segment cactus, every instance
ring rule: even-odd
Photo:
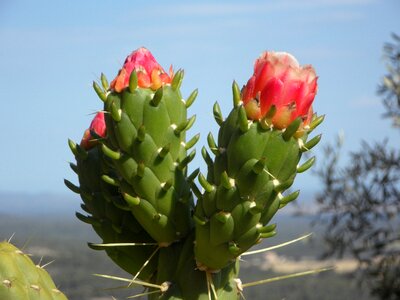
[[[27,254],[25,254],[15,246],[6,241],[0,242],[0,299],[15,300],[19,300],[23,299],[30,300],[65,300],[67,299],[65,295],[57,289],[51,277],[43,267],[34,264]]]
[[[220,127],[217,141],[210,132],[207,139],[213,159],[206,148],[201,149],[208,168],[206,177],[197,170],[188,176],[187,167],[195,155],[195,151],[188,152],[197,142],[199,134],[187,141],[185,132],[193,125],[195,117],[187,118],[187,109],[197,97],[197,89],[184,101],[180,89],[184,75],[182,70],[174,73],[171,67],[167,74],[146,48],[140,48],[128,56],[117,76],[109,86],[104,74],[101,78],[101,85],[94,83],[94,89],[104,104],[104,110],[97,114],[79,145],[68,142],[77,162],[70,167],[78,174],[79,187],[66,180],[66,185],[75,192],[79,193],[84,203],[81,208],[89,215],[76,214],[81,220],[92,225],[104,242],[90,245],[96,249],[104,249],[115,262],[134,276],[128,283],[142,285],[148,289],[149,299],[238,299],[243,288],[254,284],[242,284],[239,278],[239,257],[260,241],[276,234],[276,224],[269,224],[276,212],[298,197],[299,192],[284,193],[292,184],[297,173],[305,172],[314,163],[315,157],[300,165],[301,155],[317,144],[321,136],[308,139],[309,134],[324,120],[313,113],[312,105],[317,89],[317,78],[312,66],[301,67],[292,55],[285,53],[264,52],[256,61],[253,75],[241,91],[234,81],[233,88],[233,109],[224,121],[218,102],[214,106],[214,117]],[[203,193],[194,181],[197,176]]]
[[[282,193],[291,186],[298,171],[298,166],[302,153],[312,147],[306,143],[307,136],[312,130],[308,124],[312,121],[311,104],[316,92],[316,75],[311,67],[301,68],[292,56],[284,53],[270,53],[266,52],[256,61],[254,74],[241,93],[237,84],[233,83],[233,98],[234,108],[225,121],[221,122],[222,117],[217,103],[214,107],[214,114],[220,126],[217,144],[211,134],[208,137],[208,144],[215,157],[213,162],[204,148],[203,152],[208,168],[207,179],[200,174],[199,180],[205,191],[200,197],[196,207],[196,241],[195,252],[197,263],[200,268],[216,270],[223,268],[252,246],[260,242],[262,238],[267,238],[276,234],[274,224],[268,224],[278,209],[297,198],[298,191],[284,197]],[[272,70],[279,69],[282,74],[275,74]],[[299,167],[301,171],[313,163],[309,163],[304,167]]]

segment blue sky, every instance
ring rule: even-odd
[[[384,109],[375,93],[377,85],[385,70],[382,58],[382,44],[390,40],[390,32],[400,33],[400,1],[361,0],[255,1],[180,1],[35,1],[1,0],[0,5],[0,87],[2,141],[0,149],[0,191],[69,193],[63,185],[63,177],[77,182],[67,164],[74,158],[67,147],[67,138],[79,141],[94,112],[101,109],[101,104],[91,87],[92,80],[97,80],[102,72],[111,80],[116,74],[126,56],[133,50],[141,46],[149,48],[165,69],[172,63],[175,69],[184,68],[186,76],[182,88],[184,96],[188,96],[193,89],[199,88],[199,96],[189,113],[197,115],[197,121],[190,133],[201,132],[202,138],[197,148],[204,144],[208,131],[216,133],[217,127],[212,117],[212,104],[218,99],[225,116],[229,112],[231,105],[231,84],[234,79],[242,86],[251,74],[254,60],[264,50],[286,51],[295,55],[301,64],[313,64],[319,76],[319,91],[313,108],[320,114],[327,114],[326,120],[319,130],[324,136],[321,145],[333,139],[339,131],[344,131],[346,140],[346,151],[358,149],[360,140],[382,140],[384,136],[389,137],[391,145],[400,145],[399,133],[391,129],[389,121],[380,119]],[[296,188],[312,190],[317,188],[318,180],[307,173],[297,179]],[[193,164],[198,166],[203,164],[199,153]],[[316,151],[318,161],[324,159]]]

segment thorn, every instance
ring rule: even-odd
[[[270,231],[272,232],[260,233],[260,237],[263,238],[269,238],[274,236],[278,233],[275,231]]]
[[[86,212],[86,213],[90,213],[90,212],[86,205],[82,203],[80,206],[82,210]]]
[[[236,109],[242,102],[241,99],[241,94],[240,89],[236,81],[233,81],[232,87],[233,97],[233,104]]]
[[[275,230],[277,225],[275,224],[271,224],[266,226],[262,226],[262,224],[260,224],[260,226],[257,230],[257,232],[261,234],[262,233],[267,233]]]
[[[310,124],[309,127],[308,133],[309,133],[315,129],[317,127],[324,121],[325,115],[320,115],[322,116],[319,116],[313,119]]]
[[[39,267],[42,269],[44,269],[55,261],[56,260],[53,260],[49,262]]]
[[[118,180],[110,177],[111,176],[106,175],[102,175],[101,177],[103,181],[111,185],[116,186],[117,186],[118,188],[119,184]]]
[[[202,154],[202,156],[208,167],[212,167],[213,163],[212,159],[207,150],[203,145],[201,152]]]
[[[137,133],[137,138],[139,142],[143,142],[145,138],[146,133],[145,126],[143,125],[141,125],[138,130]]]
[[[262,158],[255,163],[252,169],[253,172],[257,175],[261,174],[264,170],[266,162],[266,158],[264,157]]]
[[[211,192],[216,188],[212,185],[212,184],[208,182],[201,172],[200,172],[198,176],[198,178],[199,182],[206,192],[210,193]]]
[[[304,163],[300,166],[297,167],[297,173],[301,173],[306,171],[307,170],[312,167],[315,162],[315,156],[309,159]]]
[[[280,182],[277,180],[273,180],[274,185],[275,189],[276,193],[277,192],[283,191],[287,189],[292,185],[294,180],[293,178],[294,177],[290,178],[284,182]],[[274,184],[277,183],[276,185]]]
[[[206,274],[207,282],[210,287],[214,297],[214,300],[218,300],[218,296],[216,292],[214,284],[212,280],[212,276],[211,272],[207,271],[206,270]],[[209,296],[211,296],[210,294]],[[211,300],[211,298],[209,299]]]
[[[114,160],[119,160],[121,157],[121,153],[116,151],[114,151],[108,147],[104,144],[102,144],[101,148],[104,155],[105,155],[110,158]]]
[[[195,136],[186,143],[185,144],[184,146],[186,150],[188,150],[194,146],[198,141],[200,137],[200,134],[196,134]]]
[[[141,285],[145,287],[161,289],[161,287],[162,286],[158,285],[144,281],[139,280],[135,280],[124,278],[107,275],[99,274],[92,274],[95,276],[101,277],[103,278],[116,280],[120,281],[129,282],[131,286],[132,284]]]
[[[12,234],[8,240],[6,241],[9,243],[11,243],[11,241],[13,238],[15,234],[15,232],[13,233]]]
[[[109,89],[109,85],[108,81],[106,77],[102,72],[100,77],[102,85],[102,86],[105,92],[106,91]]]
[[[177,135],[179,135],[184,131],[186,131],[190,129],[194,123],[196,118],[196,115],[193,115],[192,117],[183,122],[174,129],[174,133]]]
[[[196,169],[187,177],[187,181],[189,182],[193,182],[194,180],[198,175],[200,171],[200,169],[198,168]]]
[[[158,149],[158,153],[159,157],[164,158],[170,151],[170,144],[168,144],[163,147]]]
[[[239,127],[243,134],[249,130],[249,123],[248,121],[246,112],[244,107],[242,105],[239,109]]]
[[[68,188],[73,192],[79,194],[80,194],[80,188],[69,181],[70,180],[64,179],[64,183],[67,187]]]
[[[78,219],[83,222],[94,226],[99,226],[101,225],[100,222],[92,217],[88,216],[86,216],[78,212],[75,213],[77,214],[75,214]]]
[[[198,225],[203,226],[208,222],[204,219],[194,214],[193,217],[193,219]]]
[[[93,82],[93,87],[96,93],[100,99],[104,102],[106,101],[107,97],[106,95],[99,85],[94,81]]]
[[[121,121],[122,115],[122,110],[115,105],[115,103],[114,101],[111,105],[110,112],[112,119],[116,122],[117,122]]]
[[[188,108],[193,104],[193,103],[197,97],[198,93],[198,89],[195,89],[190,95],[186,101],[185,104],[187,109]]]
[[[305,152],[310,150],[319,143],[320,139],[321,141],[322,134],[316,136],[304,144],[300,149],[300,151]]]
[[[228,212],[221,211],[215,214],[215,219],[224,224],[228,221],[227,220],[231,217],[231,214]]]
[[[237,278],[235,278],[234,281],[236,283],[236,287],[238,291],[244,299],[242,292],[243,292],[242,282],[241,279]]]
[[[72,163],[69,164],[69,165],[72,170],[75,174],[79,174],[77,165]]]
[[[136,89],[138,84],[138,79],[136,70],[134,69],[131,73],[129,80],[129,90],[132,94]]]
[[[161,189],[166,192],[171,188],[172,184],[172,183],[169,179],[168,181],[161,183]]]
[[[76,147],[76,143],[74,142],[70,139],[68,139],[68,144],[71,151],[75,156],[79,156],[78,155]]]
[[[107,248],[110,247],[128,247],[145,246],[156,246],[159,244],[155,243],[148,243],[138,242],[135,242],[131,243],[89,243],[91,247]]]
[[[93,195],[88,192],[84,191],[83,189],[80,194],[83,200],[87,202],[89,202],[93,200]]]
[[[308,275],[314,274],[326,271],[332,270],[334,268],[332,267],[326,267],[328,268],[323,268],[307,271],[296,273],[285,275],[280,276],[262,280],[254,282],[247,283],[242,285],[243,288],[259,285],[276,281],[303,276]]]
[[[221,126],[224,121],[219,104],[217,103],[219,102],[215,102],[214,106],[213,107],[213,112],[214,118],[218,125]]]
[[[233,242],[229,242],[228,249],[231,254],[236,256],[240,253],[240,249],[236,243],[232,241]]]
[[[234,179],[229,177],[226,171],[224,171],[221,175],[220,182],[221,180],[221,185],[228,190],[234,187],[235,185],[235,181]]]
[[[175,74],[172,80],[171,86],[173,90],[175,90],[179,89],[182,83],[182,82],[184,75],[184,71],[181,69],[175,73]]]
[[[171,282],[167,281],[166,281],[161,284],[161,288],[160,289],[161,293],[163,293],[167,292],[169,288],[172,284]]]
[[[220,155],[221,153],[219,150],[218,146],[217,146],[214,138],[211,132],[210,132],[207,137],[207,141],[210,149],[216,156]]]
[[[83,148],[79,145],[76,145],[76,148],[78,155],[77,155],[80,159],[85,160],[88,156],[88,152]]]
[[[286,242],[273,246],[265,248],[252,251],[249,251],[242,254],[242,256],[252,255],[264,252],[269,251],[283,247],[299,241],[309,237],[313,234],[311,233],[305,235],[290,241]]]
[[[161,101],[163,96],[163,86],[161,86],[155,93],[151,101],[150,102],[153,106],[157,107]]]
[[[181,161],[178,166],[179,169],[182,170],[193,160],[196,154],[196,150],[195,149]]]
[[[122,195],[125,200],[130,207],[138,206],[140,203],[140,199],[139,197],[135,197],[123,192]]]
[[[142,162],[138,164],[137,169],[137,176],[141,178],[144,176],[145,168],[146,168],[143,162]]]
[[[258,207],[255,201],[251,201],[249,207],[249,212],[253,215],[257,214],[263,211],[264,210],[260,207]]]
[[[191,186],[193,194],[199,199],[202,197],[202,194],[197,186],[193,181],[191,185]]]
[[[289,125],[282,134],[282,136],[285,141],[289,141],[291,137],[295,134],[298,129],[303,121],[301,121],[303,120],[299,117],[289,124]]]
[[[153,220],[156,220],[157,221],[161,219],[162,215],[159,213],[157,213],[153,215]]]
[[[296,200],[300,193],[300,190],[298,190],[280,199],[280,207],[278,208],[282,208],[282,207],[287,205],[288,203],[293,201]]]

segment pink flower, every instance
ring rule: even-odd
[[[144,88],[149,88],[156,90],[164,84],[171,83],[173,75],[172,66],[170,67],[169,76],[158,63],[153,56],[150,51],[143,47],[131,53],[126,59],[122,68],[115,79],[111,82],[110,86],[111,90],[115,90],[116,92],[120,92],[129,85],[130,76],[133,70],[136,70],[138,81],[138,86]]]
[[[106,128],[104,114],[103,112],[98,112],[92,121],[90,125],[89,129],[85,130],[83,137],[81,141],[80,146],[86,150],[88,150],[93,147],[97,144],[97,142],[96,138],[92,137],[91,132],[94,132],[97,136],[104,137],[106,136]]]
[[[315,71],[311,65],[300,66],[296,59],[290,53],[280,52],[264,52],[255,62],[253,75],[248,81],[242,92],[242,98],[248,117],[254,120],[262,119],[270,110],[275,105],[276,111],[272,118],[271,122],[274,127],[280,129],[286,128],[290,123],[298,117],[300,117],[304,120],[303,125],[309,124],[312,116],[312,103],[317,91],[317,77]]]

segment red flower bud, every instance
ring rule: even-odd
[[[103,112],[98,112],[92,121],[90,125],[89,129],[85,130],[83,137],[81,141],[80,146],[86,150],[88,150],[93,147],[97,144],[97,142],[96,138],[92,136],[91,132],[94,132],[97,136],[101,137],[105,137],[106,135],[106,128],[104,114]]]
[[[283,52],[264,52],[255,62],[253,75],[248,81],[242,92],[242,100],[244,104],[249,118],[256,120],[263,118],[270,110],[275,105],[276,111],[271,120],[273,126],[279,129],[285,128],[294,120],[298,117],[304,118],[304,125],[308,124],[312,115],[312,110],[311,106],[317,91],[317,77],[314,69],[311,65],[300,66],[296,59],[290,54]]]
[[[169,76],[155,59],[149,50],[143,47],[131,53],[126,59],[122,68],[114,80],[110,84],[110,89],[120,92],[129,85],[130,74],[136,69],[138,80],[138,86],[144,88],[149,88],[156,90],[164,84],[171,83],[173,75],[172,66],[170,67]]]

